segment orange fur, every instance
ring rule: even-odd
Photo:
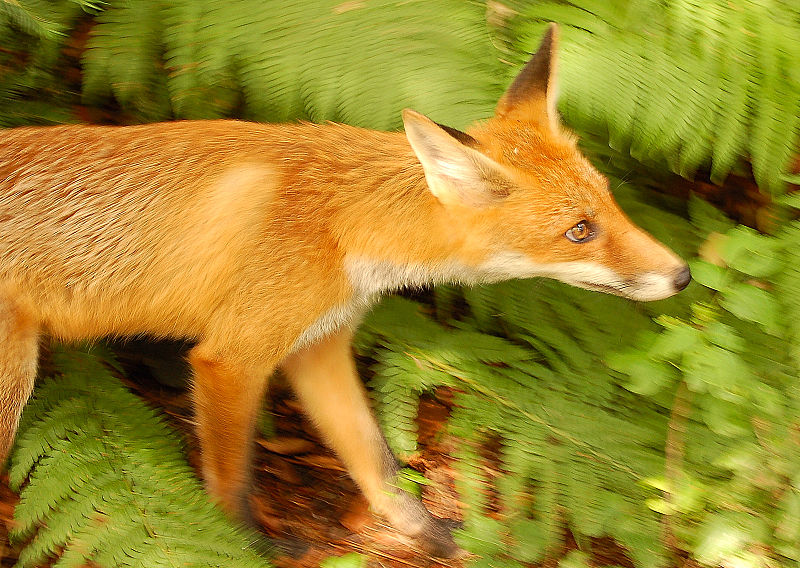
[[[397,467],[371,414],[349,352],[350,331],[379,294],[402,287],[449,281],[472,283],[518,277],[546,276],[639,299],[651,299],[673,294],[688,282],[688,271],[677,257],[632,224],[615,205],[604,178],[581,156],[570,136],[562,132],[554,115],[556,30],[551,28],[540,49],[500,103],[495,117],[465,133],[445,130],[410,110],[404,114],[406,133],[384,133],[333,124],[266,125],[232,121],[181,122],[125,127],[73,126],[16,129],[0,132],[0,462],[6,457],[21,410],[32,389],[38,336],[44,334],[64,340],[137,335],[188,338],[198,342],[189,358],[194,370],[194,396],[206,483],[212,495],[230,512],[242,514],[255,413],[271,372],[282,365],[306,407],[376,509],[437,554],[448,555],[457,550],[446,528],[427,513],[420,503],[392,486]],[[593,238],[578,243],[568,238],[582,222]]]

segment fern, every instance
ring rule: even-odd
[[[720,253],[728,268],[692,264],[699,283],[674,300],[638,306],[616,298],[576,290],[551,282],[513,282],[462,291],[469,309],[466,319],[438,327],[412,301],[387,300],[366,322],[361,345],[379,344],[374,380],[376,401],[394,447],[413,451],[415,403],[407,398],[442,384],[456,389],[450,431],[458,440],[457,485],[467,512],[461,544],[491,563],[539,562],[562,547],[562,526],[567,525],[584,551],[590,537],[609,535],[625,547],[637,566],[655,566],[666,562],[665,528],[702,566],[742,562],[752,566],[797,561],[800,530],[800,447],[794,434],[800,393],[794,384],[797,373],[797,300],[796,255],[800,225],[791,222],[772,238],[735,225],[697,198],[690,202],[694,231],[681,218],[644,204],[644,194],[623,185],[616,193],[634,219],[686,253],[711,232],[726,233]],[[499,436],[501,478],[485,478],[481,443]],[[447,288],[436,295],[443,300],[437,313],[448,319],[455,293]],[[488,500],[487,483],[498,491],[498,505]],[[773,284],[775,294],[752,285]],[[486,517],[487,506],[498,512]]]
[[[83,59],[84,80],[83,85],[83,97],[86,102],[98,103],[113,94],[123,108],[134,108],[142,119],[155,121],[167,119],[172,116],[166,85],[166,78],[161,64],[162,48],[162,19],[164,15],[159,4],[140,0],[125,0],[124,2],[110,3],[96,19]]]
[[[750,159],[758,185],[778,192],[784,185],[781,179],[798,144],[800,74],[793,62],[800,58],[800,11],[795,4],[773,0],[746,2],[675,0],[665,3],[598,2],[593,0],[526,2],[510,33],[518,50],[532,52],[546,21],[555,20],[564,24],[562,53],[563,109],[569,121],[581,128],[607,134],[612,147],[629,150],[634,157],[648,163],[667,163],[673,171],[690,178],[698,168],[709,169],[713,181],[720,182],[745,159]]]
[[[50,19],[49,7],[43,2],[36,0],[21,3],[11,0],[1,0],[0,5],[0,21],[4,24],[18,29],[24,33],[36,37],[45,38],[59,33],[61,29],[59,23]]]
[[[439,384],[458,388],[450,433],[463,440],[458,451],[459,487],[462,500],[469,506],[463,545],[479,555],[496,555],[508,551],[517,561],[539,561],[546,552],[555,550],[561,538],[562,511],[566,511],[570,526],[581,538],[610,534],[618,538],[644,566],[656,565],[664,550],[658,542],[658,518],[644,504],[650,492],[638,482],[660,473],[659,428],[642,426],[643,413],[640,407],[634,416],[627,415],[639,406],[631,396],[609,383],[607,374],[591,357],[575,368],[552,353],[549,362],[535,361],[537,353],[487,334],[481,339],[473,332],[440,330],[433,336],[420,336],[410,328],[387,325],[388,316],[403,321],[413,316],[417,306],[402,299],[384,303],[364,331],[381,335],[386,346],[376,370],[376,395],[381,415],[394,427],[410,423],[406,407],[398,411],[394,397],[387,397],[381,387],[405,375],[405,382],[418,381],[408,392],[425,390]],[[507,473],[498,485],[505,515],[502,522],[484,519],[486,479],[482,476],[476,443],[482,433],[499,435],[505,442],[501,462]],[[438,349],[427,340],[447,337],[456,348]],[[648,421],[663,428],[665,422],[651,406]],[[395,429],[386,431],[395,445],[399,439]],[[608,410],[612,400],[616,408],[613,416]],[[618,408],[627,396],[627,410]],[[407,439],[403,429],[399,441]],[[575,382],[568,378],[578,373]],[[605,394],[608,401],[597,400]]]
[[[393,298],[376,310],[359,335],[360,348],[374,360],[373,392],[390,445],[401,455],[415,452],[418,395],[444,384],[457,390],[450,430],[458,439],[458,486],[467,509],[462,541],[486,565],[518,566],[556,553],[566,524],[584,551],[590,538],[609,534],[626,548],[638,567],[663,564],[669,551],[663,536],[668,534],[701,565],[777,566],[800,562],[800,457],[797,440],[800,393],[794,384],[800,367],[800,224],[786,221],[773,237],[750,233],[694,198],[687,205],[695,226],[685,223],[682,206],[611,179],[616,195],[635,220],[684,256],[692,256],[710,233],[722,233],[721,265],[695,260],[696,284],[674,299],[643,306],[546,282],[517,282],[463,291],[445,287],[435,292],[436,323],[419,304]],[[135,120],[237,116],[261,120],[335,120],[376,128],[398,128],[400,108],[411,106],[455,127],[488,116],[506,81],[499,58],[512,59],[507,75],[537,46],[545,21],[562,22],[562,108],[569,123],[595,135],[586,145],[610,161],[607,169],[651,186],[632,157],[651,166],[649,179],[668,169],[688,177],[703,169],[717,182],[749,163],[761,187],[781,191],[789,160],[798,147],[800,10],[788,1],[671,0],[667,2],[508,0],[518,16],[494,3],[461,0],[349,2],[322,0],[299,3],[187,0],[165,3],[113,0],[98,6],[69,0],[18,3],[0,2],[0,66],[0,119],[3,125],[66,120],[77,99],[57,72],[65,34],[85,11],[98,13],[84,58],[83,101],[94,106],[116,103]],[[55,557],[57,567],[82,564],[161,566],[169,562],[208,565],[243,556],[237,564],[258,563],[241,534],[231,537],[218,514],[198,496],[199,489],[162,426],[154,426],[96,362],[61,353],[58,364],[65,376],[43,385],[26,413],[13,473],[16,484],[24,483],[18,538],[32,538],[20,564],[34,565]],[[487,480],[483,466],[485,443],[498,444],[502,476]],[[181,524],[195,522],[203,542],[189,541]],[[586,563],[582,551],[561,560],[566,568]],[[18,52],[31,59],[24,66],[6,52]],[[607,139],[614,150],[597,147],[596,139]],[[102,375],[87,388],[85,374]],[[484,491],[495,484],[496,500]]]
[[[447,329],[423,316],[418,305],[405,299],[388,299],[368,318],[361,333],[361,350],[372,344],[380,345],[374,369],[373,394],[390,443],[403,452],[413,452],[417,394],[441,385],[454,387],[456,394],[449,430],[460,441],[457,453],[458,487],[467,515],[461,545],[487,558],[502,557],[504,561],[538,562],[562,545],[562,528],[566,523],[581,544],[591,537],[610,535],[626,547],[638,566],[662,565],[666,554],[659,517],[647,504],[658,495],[648,480],[662,476],[664,465],[663,449],[671,398],[667,395],[648,402],[618,386],[602,362],[604,355],[644,331],[654,332],[649,315],[670,306],[676,311],[687,299],[662,302],[650,312],[621,299],[578,290],[548,281],[523,281],[464,290],[463,296],[470,308],[469,320],[450,321]],[[625,186],[617,192],[634,218],[681,242],[687,249],[697,242],[685,220],[648,206],[634,190]],[[486,485],[496,481],[484,478],[479,443],[497,435],[501,441],[500,461],[505,474],[496,482],[502,517],[486,518]],[[695,287],[693,293],[705,297],[703,290]],[[450,291],[442,293],[447,304]]]
[[[134,0],[104,3],[84,57],[84,100],[102,105],[112,97],[137,120],[238,116],[271,122],[294,119],[331,120],[382,129],[398,128],[400,109],[409,105],[458,127],[488,115],[505,82],[499,58],[507,56],[492,45],[490,33],[504,38],[515,49],[516,64],[535,48],[546,20],[564,23],[562,107],[568,120],[582,129],[606,134],[612,145],[648,163],[664,163],[685,177],[705,168],[718,183],[749,159],[760,186],[777,191],[798,141],[800,71],[793,64],[800,54],[797,6],[777,0],[732,4],[726,1],[673,0],[667,3],[598,2],[594,0],[522,2],[519,17],[488,26],[486,20],[496,9],[476,0],[348,2],[318,0],[288,5],[276,2],[181,0],[164,5]],[[62,0],[53,4],[3,2],[0,17],[47,44],[60,44],[47,29],[68,30],[76,9],[98,9],[88,2]],[[51,73],[55,59],[36,59],[30,67]],[[519,67],[507,66],[509,76]]]
[[[458,126],[489,111],[500,89],[490,78],[499,76],[480,3],[452,0],[396,2],[344,3],[337,0],[320,0],[291,4],[274,1],[255,3],[245,0],[223,3],[193,0],[181,0],[161,6],[139,0],[109,4],[101,15],[86,54],[85,97],[94,103],[112,94],[124,108],[143,118],[173,115],[183,118],[212,118],[236,114],[257,120],[276,121],[305,118],[315,121],[332,120],[388,130],[400,126],[399,111],[408,105]],[[169,91],[169,105],[161,95],[162,82]],[[155,63],[163,56],[164,71]],[[157,92],[155,103],[145,95]]]
[[[397,298],[386,301],[388,307],[375,311],[363,328],[359,342],[362,350],[366,350],[370,343],[365,338],[382,343],[387,349],[378,354],[375,377],[372,382],[373,394],[380,408],[379,417],[392,449],[400,455],[406,455],[416,451],[416,421],[418,396],[440,385],[456,385],[446,370],[436,368],[425,364],[425,359],[434,355],[453,364],[479,364],[485,362],[505,363],[511,360],[524,360],[530,357],[526,350],[495,337],[467,330],[453,333],[430,321],[420,317],[415,303]],[[407,342],[409,337],[413,337],[416,347],[425,350],[421,360],[412,352],[396,351]],[[464,350],[464,341],[470,345],[469,351]]]
[[[784,256],[784,263],[780,271],[774,275],[775,293],[781,300],[781,308],[785,315],[785,319],[788,323],[787,335],[790,339],[791,353],[796,366],[800,369],[800,250],[797,246],[800,241],[800,222],[795,221],[784,226],[777,236],[780,241],[786,245],[781,249]]]
[[[235,527],[207,499],[199,482],[184,460],[177,437],[149,408],[122,387],[95,354],[57,350],[52,360],[60,375],[47,379],[38,389],[24,413],[10,471],[11,484],[21,491],[21,500],[15,511],[16,527],[11,537],[30,541],[20,555],[18,567],[38,566],[53,558],[55,567],[81,566],[89,562],[105,567],[218,566],[228,563],[253,567],[269,565],[252,550],[255,537]],[[110,355],[100,354],[107,361]]]
[[[0,126],[10,127],[28,124],[50,124],[74,121],[69,108],[78,101],[77,94],[70,91],[66,80],[58,66],[63,61],[62,50],[68,37],[67,33],[84,12],[93,10],[93,3],[79,0],[58,0],[51,2],[10,2],[3,0],[0,4]]]

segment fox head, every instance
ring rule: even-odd
[[[427,185],[437,199],[475,238],[463,246],[482,246],[479,269],[487,280],[540,276],[551,277],[576,286],[645,301],[666,298],[687,287],[691,277],[687,264],[628,219],[614,200],[607,181],[577,149],[575,139],[560,126],[556,107],[558,94],[556,60],[558,29],[551,23],[537,51],[499,101],[493,118],[464,133],[435,123],[410,109],[403,112],[406,135],[423,168]]]

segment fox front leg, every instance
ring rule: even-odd
[[[272,369],[268,366],[251,366],[235,363],[228,359],[215,357],[200,343],[188,356],[194,372],[193,383],[193,396],[197,425],[197,431],[201,447],[203,476],[209,493],[227,513],[236,518],[249,519],[250,512],[247,500],[251,477],[251,454],[257,416]]]
[[[281,365],[305,410],[320,430],[325,440],[344,462],[351,476],[359,486],[375,511],[384,516],[395,527],[418,540],[430,554],[442,557],[451,557],[460,552],[444,522],[432,516],[419,500],[395,485],[399,468],[369,407],[366,392],[357,374],[350,346],[352,330],[343,329],[289,356]]]

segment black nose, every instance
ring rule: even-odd
[[[674,285],[677,290],[683,290],[690,283],[691,279],[691,273],[690,269],[688,265],[684,265],[684,266],[676,271],[674,278]]]

